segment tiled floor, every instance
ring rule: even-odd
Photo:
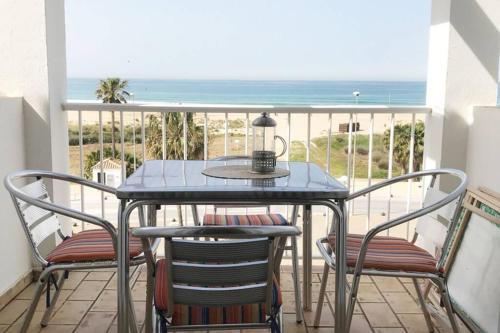
[[[116,332],[116,273],[112,269],[87,272],[72,272],[65,283],[56,309],[48,326],[42,330],[39,324],[44,308],[44,296],[40,303],[31,326],[31,332]],[[376,277],[378,278],[363,277],[359,292],[359,302],[355,309],[351,332],[397,333],[402,332],[427,332],[424,318],[415,298],[415,292],[411,280]],[[334,278],[330,275],[320,328],[316,329],[312,327],[314,312],[305,312],[305,324],[296,324],[295,319],[292,277],[289,266],[284,266],[281,280],[284,302],[284,325],[286,333],[314,333],[333,332],[334,320],[333,302],[334,294]],[[22,292],[0,312],[0,332],[19,332],[24,313],[29,304],[34,288],[32,284]],[[144,320],[145,294],[145,267],[140,267],[132,276],[134,302],[137,316],[142,326]],[[440,332],[452,332],[442,311],[433,314],[433,321]],[[317,299],[320,285],[320,277],[321,267],[314,267],[313,300]]]

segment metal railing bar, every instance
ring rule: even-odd
[[[204,128],[203,126],[204,134],[204,160],[208,160],[208,115],[205,111],[204,116]]]
[[[356,175],[355,173],[356,155],[357,135],[358,131],[357,126],[358,121],[358,116],[357,112],[354,116],[354,126],[356,127],[354,133],[353,141],[352,160],[352,192],[355,192],[355,185]],[[352,204],[350,208],[350,212],[353,216],[355,207],[354,203],[354,200],[353,200],[349,202]]]
[[[248,155],[249,153],[249,125],[250,127],[249,120],[249,114],[250,113],[246,112],[245,119],[245,155]]]
[[[125,136],[124,135],[124,113],[120,111],[120,136],[121,146],[120,144],[121,150],[121,180],[122,184],[125,181],[126,177],[126,167],[125,163],[124,140]]]
[[[311,113],[308,113],[307,116],[307,129],[306,148],[306,161],[309,162],[310,160],[310,150],[311,146],[310,141],[311,123]]]
[[[414,170],[413,166],[414,162],[414,153],[415,137],[415,133],[416,119],[415,114],[412,114],[411,132],[410,137],[410,152],[408,170],[409,173],[412,173]],[[407,205],[406,212],[409,213],[411,207],[412,189],[413,180],[409,178],[408,182]],[[406,225],[406,229],[407,239],[409,239],[410,230],[410,226],[408,222]]]
[[[188,131],[187,112],[184,112],[183,115],[183,159],[186,160],[188,159]]]
[[[342,113],[346,114],[353,113],[361,114],[366,113],[386,113],[417,113],[426,114],[431,112],[431,107],[425,106],[396,106],[374,105],[370,106],[342,105],[326,105],[300,106],[244,105],[208,104],[210,105],[178,105],[138,103],[131,104],[95,103],[90,102],[86,103],[68,101],[62,104],[62,109],[68,111],[82,110],[91,111],[131,111],[135,109],[138,112],[179,112],[180,108],[183,112],[202,113],[221,113],[221,111],[227,113],[260,113],[268,108],[274,113],[338,113]]]
[[[327,142],[327,150],[326,159],[327,157],[326,166],[326,171],[329,175],[330,174],[331,160],[331,146],[332,126],[332,113],[329,113],[328,116],[328,120],[329,126]]]
[[[374,120],[374,116],[373,112],[370,116],[369,135],[368,161],[368,187],[370,187],[372,182],[372,168],[373,146],[373,138]],[[371,193],[368,193],[367,200],[367,227],[366,231],[370,230],[371,222]]]
[[[163,112],[161,116],[162,122],[161,128],[162,130],[162,159],[165,160],[167,159],[166,148],[166,130],[167,132],[166,125],[166,114],[164,113]]]
[[[391,114],[390,125],[390,136],[389,141],[388,164],[388,175],[387,179],[391,179],[393,175],[392,176],[393,166],[393,161],[394,139],[394,113]],[[389,221],[391,216],[391,211],[392,189],[392,185],[389,185],[388,189],[389,191],[388,205],[387,212],[386,217],[387,215],[387,221]],[[386,232],[386,235],[389,236],[389,228]]]
[[[145,113],[143,112],[141,112],[141,140],[142,152],[143,164],[146,160],[146,156],[145,141],[146,141],[145,136]]]
[[[225,112],[224,117],[224,156],[227,156],[228,154],[228,112]]]
[[[137,168],[136,163],[136,125],[135,112],[133,112],[132,115],[133,120],[132,124],[133,136],[132,134],[133,146],[133,166],[134,172]]]
[[[105,184],[104,176],[103,161],[104,148],[103,137],[103,127],[102,112],[104,111],[99,111],[99,134],[100,156],[100,173],[101,177],[100,182],[103,184]],[[101,191],[101,216],[104,220],[105,218],[105,206],[104,193],[105,192]],[[114,124],[111,125],[114,126]]]
[[[80,165],[79,172],[80,177],[84,177],[83,169],[84,167],[83,162],[84,164],[83,147],[83,132],[82,117],[82,113],[80,109],[78,112],[78,118],[79,140],[79,161]],[[81,211],[85,213],[85,198],[84,189],[83,185],[80,185],[80,201]],[[85,231],[85,222],[81,222],[81,231]]]

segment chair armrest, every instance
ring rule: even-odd
[[[396,183],[407,180],[417,178],[428,176],[449,175],[455,176],[460,179],[461,183],[460,186],[464,185],[463,186],[463,190],[465,190],[467,177],[466,177],[465,173],[459,170],[451,169],[435,169],[431,170],[426,170],[407,174],[389,179],[376,184],[366,188],[353,193],[347,199],[347,201],[352,200],[358,197],[363,196],[377,190]]]
[[[161,237],[165,238],[198,237],[220,238],[239,239],[244,239],[262,237],[279,237],[296,236],[301,234],[300,230],[294,226],[191,226],[187,227],[151,227],[137,228],[132,230],[132,235],[142,238]]]
[[[412,175],[419,174],[422,176],[426,175],[445,174],[451,174],[460,178],[460,184],[444,198],[428,206],[383,223],[369,230],[366,234],[362,241],[356,265],[355,272],[359,273],[362,269],[367,250],[368,244],[375,236],[381,232],[402,224],[430,213],[450,203],[461,196],[465,190],[467,185],[467,177],[462,171],[450,169],[440,169],[432,171],[427,171],[411,174]]]
[[[316,243],[321,255],[324,259],[326,264],[330,266],[330,267],[334,269],[335,267],[335,262],[334,258],[335,256],[329,248],[330,247],[323,246],[324,243],[327,243],[327,239],[328,238],[324,237],[322,238],[317,240]]]

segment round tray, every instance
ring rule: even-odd
[[[276,168],[274,172],[270,173],[258,173],[252,172],[250,165],[228,165],[224,166],[220,166],[210,167],[201,172],[204,175],[217,178],[234,179],[268,179],[284,177],[289,175],[291,171],[284,169]]]

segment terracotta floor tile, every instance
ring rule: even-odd
[[[78,324],[85,314],[90,307],[92,303],[91,301],[66,301],[64,305],[60,309],[54,316],[51,320],[51,324]]]
[[[403,292],[406,290],[405,289],[401,283],[397,278],[375,276],[371,278],[375,281],[375,282],[380,290],[380,291],[385,292]]]
[[[92,307],[91,311],[99,311],[110,312],[117,311],[117,291],[115,290],[104,290],[96,301]]]
[[[352,321],[350,329],[350,333],[360,333],[371,332],[371,328],[367,320],[364,315],[353,315]]]
[[[71,295],[68,300],[96,300],[99,295],[104,288],[107,282],[105,281],[91,281],[84,280],[80,284]]]
[[[395,313],[422,313],[420,306],[417,303],[410,294],[406,293],[392,292],[383,292],[383,295],[387,301],[390,306],[391,306]]]
[[[145,301],[146,299],[147,285],[145,281],[136,281],[133,288],[132,289],[132,297],[134,301]]]
[[[58,310],[64,303],[66,301],[73,291],[74,290],[70,290],[62,289],[59,295],[57,302],[53,311],[53,314],[58,311]],[[37,305],[36,311],[42,311],[42,312],[46,310],[46,298],[45,294],[43,294],[39,301]],[[54,290],[51,297],[51,300],[53,300],[53,295],[55,292]]]
[[[375,328],[374,331],[376,333],[406,333],[406,331],[402,328]]]
[[[114,271],[92,271],[94,272],[90,272],[85,279],[85,280],[89,281],[93,280],[102,281],[107,281],[114,275]]]
[[[82,280],[88,275],[88,271],[82,272],[84,271],[73,271],[69,273],[68,280],[67,278],[63,285],[63,289],[75,289]]]
[[[400,327],[401,325],[396,317],[393,313],[389,306],[385,303],[361,303],[361,307],[367,318],[369,322],[372,327]]]
[[[283,320],[284,332],[289,333],[307,333],[306,328],[304,324],[297,324],[295,314],[283,314]]]
[[[6,331],[8,329],[9,325],[0,325],[0,333],[2,333]]]
[[[26,311],[29,306],[31,302],[28,300],[14,300],[2,309],[0,313],[0,324],[6,324],[8,325],[13,323]]]
[[[110,326],[116,314],[115,312],[88,312],[86,316],[83,319],[78,328],[76,332],[80,333],[83,332],[93,333],[100,332],[106,332]]]
[[[324,303],[322,310],[321,318],[319,326],[323,327],[333,327],[335,323],[334,316],[332,311],[328,303]],[[313,311],[310,311],[304,312],[304,319],[307,326],[313,326],[314,324],[314,319],[317,306],[317,303],[313,303],[312,306]]]
[[[385,302],[384,298],[382,296],[376,287],[373,283],[364,283],[362,284],[360,283],[357,296],[358,302],[368,302],[372,303],[377,302]]]
[[[425,320],[423,314],[398,314],[398,316],[401,321],[403,325],[409,333],[427,333],[428,331]]]

